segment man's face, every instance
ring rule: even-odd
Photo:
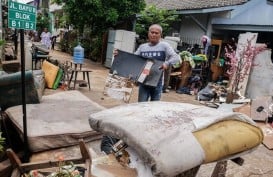
[[[149,30],[148,34],[149,42],[152,42],[150,43],[155,44],[159,42],[161,38],[161,33],[159,29],[155,27],[153,27]]]

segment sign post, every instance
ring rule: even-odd
[[[24,29],[29,30],[36,30],[36,7],[25,4],[19,3],[9,0],[8,5],[8,27],[11,28],[20,29],[20,37],[21,59],[21,70],[22,102],[23,121],[24,141],[24,156],[23,160],[26,162],[30,161],[29,160],[29,154],[30,156],[29,149],[27,135],[26,103],[25,88],[25,60],[24,33]]]
[[[29,30],[36,30],[36,7],[30,5],[24,4],[23,4],[9,0],[8,7],[8,26],[9,28],[13,28]]]

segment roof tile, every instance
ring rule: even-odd
[[[217,8],[221,7],[237,5],[242,4],[250,0],[146,0],[147,5],[154,5],[158,8],[170,10],[191,10],[196,9],[213,8]]]

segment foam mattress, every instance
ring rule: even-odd
[[[104,110],[90,115],[89,122],[91,127],[99,132],[119,138],[126,142],[129,147],[134,149],[137,154],[151,170],[154,176],[163,176],[170,177],[178,175],[201,164],[239,157],[246,153],[253,151],[263,141],[263,134],[261,130],[250,118],[243,114],[239,113],[218,111],[212,108],[184,103],[164,102],[159,101],[157,102],[151,102],[135,103]]]
[[[29,145],[31,152],[36,152],[56,148],[64,147],[78,144],[79,139],[84,139],[85,142],[96,140],[102,137],[100,133],[91,129],[88,123],[88,116],[93,113],[103,110],[104,108],[91,100],[80,92],[75,90],[76,91],[65,91],[57,93],[51,95],[43,96],[40,104],[27,104],[26,107],[27,130],[28,130],[27,134]],[[9,107],[5,112],[6,112],[9,118],[18,130],[21,135],[23,135],[23,124],[22,105]]]

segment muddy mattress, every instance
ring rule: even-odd
[[[43,96],[40,104],[26,104],[27,134],[29,145],[31,152],[36,152],[55,148],[64,147],[77,144],[79,139],[84,139],[86,142],[96,140],[101,138],[101,134],[91,129],[88,123],[88,118],[90,114],[103,110],[104,108],[91,100],[78,91],[65,91],[57,93],[51,95]],[[9,107],[5,112],[7,113],[9,118],[23,137],[23,122],[22,105]]]
[[[105,134],[121,139],[130,147],[135,150],[137,157],[143,161],[146,167],[150,168],[152,172],[152,176],[165,177],[169,177],[176,176],[184,172],[202,164],[224,160],[239,157],[256,149],[261,143],[263,139],[263,135],[262,131],[250,118],[243,114],[230,112],[221,112],[211,108],[184,103],[164,102],[150,102],[134,103],[120,106],[104,110],[90,115],[89,122],[92,128]]]

